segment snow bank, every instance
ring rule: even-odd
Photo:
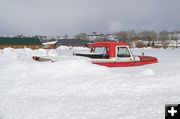
[[[9,48],[3,50],[2,54],[0,54],[0,103],[0,118],[5,119],[85,119],[90,119],[94,118],[101,119],[151,119],[153,118],[160,119],[164,118],[164,107],[166,103],[180,103],[180,89],[179,85],[180,81],[180,73],[179,66],[180,56],[179,49],[175,50],[169,49],[164,50],[144,49],[145,55],[152,55],[159,58],[159,63],[155,64],[137,67],[119,68],[109,68],[92,64],[84,58],[85,59],[77,58],[73,58],[71,53],[79,51],[83,52],[88,51],[88,49],[78,48],[66,48],[51,50],[47,50],[41,49],[37,50],[25,49],[13,49]],[[37,62],[30,59],[34,55],[55,55],[53,56],[63,55],[69,57],[69,60],[62,59],[61,61],[52,63],[48,62]],[[133,52],[141,55],[141,49],[134,49]]]
[[[141,72],[140,71],[140,75],[148,76],[155,75],[155,72],[151,69],[147,69],[145,70]]]

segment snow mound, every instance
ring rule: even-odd
[[[151,69],[146,69],[139,74],[145,76],[150,76],[155,75],[155,72]]]
[[[65,46],[60,46],[56,49],[61,50],[66,50],[71,49],[71,47]]]

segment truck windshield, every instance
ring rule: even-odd
[[[127,47],[117,47],[117,57],[130,57],[130,53]]]

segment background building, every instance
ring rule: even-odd
[[[26,48],[37,49],[42,47],[42,44],[38,38],[32,38],[34,37],[30,38],[24,37],[23,38],[9,37],[0,37],[0,49],[7,48],[7,47],[16,48]]]

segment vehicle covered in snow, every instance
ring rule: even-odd
[[[125,42],[97,42],[89,45],[90,49],[90,53],[73,53],[74,56],[81,56],[90,58],[90,60],[92,63],[104,66],[111,67],[122,67],[137,66],[149,64],[156,63],[158,62],[158,59],[154,57],[150,56],[134,56],[131,51],[127,43]],[[41,57],[33,56],[33,59],[37,61],[55,61],[62,60],[59,58],[45,57]]]
[[[85,54],[83,53],[74,53],[74,55],[78,56],[82,56],[92,58],[92,63],[105,66],[112,67],[123,67],[134,66],[138,66],[148,64],[157,63],[158,61],[158,59],[154,57],[150,56],[134,56],[131,51],[127,43],[125,42],[97,42],[95,43],[90,45],[91,48],[90,53]]]

